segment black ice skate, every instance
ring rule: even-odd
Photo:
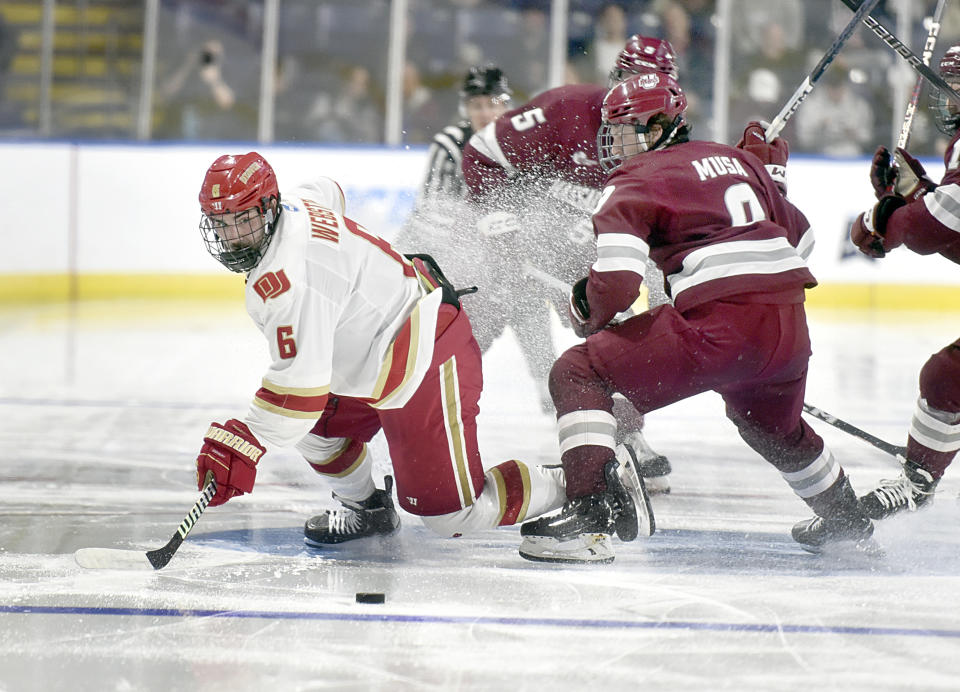
[[[625,435],[624,444],[632,447],[636,456],[639,475],[644,479],[646,489],[649,494],[666,494],[670,492],[670,484],[668,476],[673,470],[667,457],[653,450],[639,431]]]
[[[614,534],[623,541],[632,541],[641,533],[649,537],[654,531],[654,522],[649,500],[642,478],[636,473],[634,455],[628,447],[622,445],[618,450],[617,459],[607,463],[604,470],[607,483],[607,491],[569,500],[557,514],[525,523],[521,528],[522,542],[519,551],[522,557],[535,561],[575,563],[611,563],[615,558],[610,539]]]
[[[797,523],[792,529],[792,537],[800,544],[803,549],[813,553],[834,552],[840,553],[857,552],[873,557],[881,557],[884,553],[872,538],[874,530],[873,523],[863,510],[851,486],[849,478],[845,477],[839,485],[833,486],[819,495],[811,503],[821,513],[808,520]]]
[[[852,550],[873,557],[881,557],[884,553],[872,538],[874,528],[871,520],[860,510],[859,505],[851,510],[835,517],[827,518],[816,515],[811,519],[797,523],[792,529],[792,537],[805,550],[812,553],[821,553],[835,550],[841,552]]]
[[[877,488],[863,496],[859,499],[860,505],[866,515],[872,519],[882,519],[903,510],[914,511],[932,501],[934,492],[939,480],[934,480],[931,474],[914,462],[907,459],[903,464],[903,469],[899,478],[882,480]]]
[[[384,477],[384,489],[376,491],[363,501],[350,500],[337,496],[334,492],[333,497],[343,505],[342,509],[328,510],[324,513],[311,518],[306,522],[304,530],[305,544],[321,547],[366,537],[391,535],[399,528],[399,516],[395,510],[392,497],[393,477],[388,475]]]

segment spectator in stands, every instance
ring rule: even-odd
[[[593,40],[586,48],[586,68],[579,72],[587,82],[606,85],[610,67],[616,60],[625,43],[629,37],[627,16],[624,7],[617,3],[607,3],[602,6],[595,19]]]
[[[768,0],[733,0],[731,4],[731,13],[739,25],[733,45],[735,51],[750,54],[754,54],[764,50],[764,45],[769,39],[769,26],[774,25],[779,26],[781,35],[779,39],[786,51],[798,51],[803,47],[805,14],[802,0],[779,0],[775,3]]]
[[[404,68],[403,79],[403,124],[404,140],[409,143],[422,143],[429,142],[436,131],[446,124],[446,114],[432,91],[422,81],[420,72],[416,65],[411,62],[407,62]]]
[[[849,71],[844,65],[834,63],[821,78],[821,84],[807,98],[795,117],[797,122],[797,137],[799,145],[809,151],[815,151],[831,156],[861,156],[873,141],[873,110],[867,100],[854,91],[849,79]]]
[[[534,3],[525,2],[520,11],[520,27],[518,39],[503,56],[497,56],[510,74],[519,102],[525,101],[549,87],[548,79],[549,39],[549,17],[547,11]]]
[[[758,41],[754,52],[740,56],[733,56],[733,86],[731,96],[731,123],[741,123],[756,120],[772,120],[790,95],[806,74],[804,60],[800,52],[789,47],[783,21],[772,19],[759,30]],[[793,141],[795,136],[793,118],[786,123],[790,129],[782,133],[786,140]]]
[[[371,84],[371,76],[369,70],[359,65],[351,65],[344,70],[344,76],[336,94],[332,96],[329,92],[321,92],[317,94],[305,118],[308,130],[312,133],[311,137],[319,141],[355,143],[364,142],[378,142],[383,140],[383,127],[382,110],[375,99]]]
[[[256,104],[239,104],[234,88],[228,83],[223,73],[224,57],[224,47],[221,41],[212,39],[203,43],[199,51],[188,53],[176,71],[162,83],[159,92],[160,123],[154,132],[157,136],[195,140],[238,139],[251,139],[256,133]]]

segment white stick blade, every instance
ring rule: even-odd
[[[79,566],[89,569],[147,570],[154,570],[144,551],[114,549],[104,548],[80,548],[75,553],[75,560]]]

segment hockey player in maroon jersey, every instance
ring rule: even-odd
[[[429,258],[407,258],[344,214],[344,199],[338,184],[326,177],[280,194],[274,171],[258,153],[219,157],[207,171],[199,195],[202,212],[201,228],[208,251],[230,270],[246,274],[246,308],[268,341],[271,362],[244,418],[210,424],[197,460],[198,485],[203,486],[211,473],[218,484],[211,506],[252,491],[259,463],[270,448],[294,445],[316,472],[327,478],[342,506],[307,520],[304,540],[318,546],[395,532],[400,522],[391,495],[393,477],[387,476],[384,489],[375,488],[367,442],[382,429],[388,443],[400,505],[438,533],[449,536],[513,523],[563,505],[563,478],[559,470],[508,461],[484,471],[477,445],[476,419],[482,386],[481,355],[457,294]],[[621,521],[629,523],[632,500],[615,473],[608,479],[620,491]]]
[[[566,85],[546,91],[523,106],[509,111],[471,138],[464,150],[462,167],[470,198],[479,208],[479,244],[471,246],[483,255],[482,267],[491,274],[478,281],[482,292],[469,308],[479,344],[484,353],[507,325],[513,329],[535,380],[541,384],[544,410],[554,413],[546,382],[556,356],[551,335],[549,303],[564,317],[569,284],[579,278],[595,253],[589,216],[598,202],[604,176],[596,151],[596,134],[600,124],[600,107],[608,87],[593,85]],[[677,70],[673,48],[668,41],[636,35],[628,40],[609,75],[611,85],[635,73],[662,71],[676,78]],[[620,441],[628,442],[640,455],[641,469],[652,492],[669,492],[669,461],[650,448],[641,434],[642,418],[618,395],[615,412],[620,422]],[[651,291],[658,296],[650,302],[668,302],[659,281],[653,279]]]
[[[939,185],[927,176],[921,164],[900,147],[894,153],[895,165],[885,147],[878,148],[871,170],[871,180],[879,201],[873,208],[860,215],[851,227],[851,239],[867,255],[878,258],[902,245],[919,254],[939,254],[960,264],[960,108],[939,89],[933,94],[935,118],[939,129],[951,138],[944,155],[945,173]],[[960,448],[960,343],[959,339],[928,358],[919,375],[919,396],[908,433],[906,455],[900,477],[882,481],[878,487],[861,498],[861,503],[868,515],[877,520],[907,509],[912,511],[929,503],[940,479]],[[944,55],[939,64],[940,74],[954,90],[960,89],[960,46],[953,46]]]
[[[616,427],[610,392],[622,392],[642,414],[709,390],[719,392],[726,404],[726,412],[747,444],[773,465],[818,516],[793,528],[793,538],[814,553],[832,542],[853,541],[864,549],[872,548],[872,522],[863,513],[844,470],[801,416],[810,346],[803,304],[805,290],[816,283],[798,249],[807,228],[806,218],[782,196],[759,158],[740,149],[712,142],[689,141],[685,121],[686,98],[674,79],[665,74],[642,74],[612,88],[604,100],[598,146],[600,164],[610,173],[593,219],[598,255],[587,277],[575,283],[570,300],[570,319],[585,342],[562,353],[550,373],[550,387],[557,410],[562,464],[566,475],[568,502],[559,513],[523,524],[521,556],[536,560],[583,562],[612,557],[609,542],[617,530],[615,501],[606,485],[604,470],[614,456]],[[648,260],[655,262],[667,278],[674,305],[663,305],[618,324],[611,324],[612,317],[631,302],[645,276]],[[648,534],[654,526],[640,521]]]

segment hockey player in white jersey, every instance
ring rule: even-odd
[[[400,522],[392,497],[392,477],[386,476],[384,489],[375,487],[367,442],[382,428],[389,448],[400,505],[441,535],[454,536],[470,531],[514,524],[561,506],[566,496],[560,469],[533,467],[512,459],[484,471],[477,444],[476,419],[482,384],[480,352],[456,292],[436,266],[421,258],[408,259],[361,225],[343,215],[345,203],[341,188],[327,177],[280,195],[275,173],[264,158],[255,152],[218,158],[206,173],[199,196],[202,213],[201,228],[207,250],[229,270],[246,273],[246,309],[269,343],[271,362],[244,418],[210,424],[197,460],[198,486],[212,473],[218,483],[212,506],[253,490],[257,468],[268,449],[295,445],[315,471],[327,478],[342,506],[307,520],[304,539],[311,544],[322,545],[395,532]],[[632,499],[625,489],[621,494],[621,521],[631,518]]]

